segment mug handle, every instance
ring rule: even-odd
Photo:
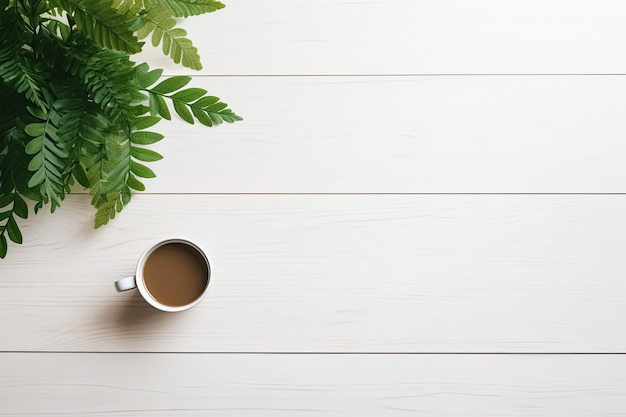
[[[133,289],[137,287],[136,282],[136,280],[134,276],[130,276],[119,280],[115,282],[115,288],[117,292],[121,292]]]

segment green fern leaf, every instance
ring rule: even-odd
[[[26,219],[28,215],[28,209],[25,202],[13,189],[12,192],[5,194],[0,194],[0,224],[0,239],[0,258],[4,258],[7,254],[8,246],[7,236],[12,241],[17,244],[23,244],[23,237],[15,218],[17,216]]]
[[[10,217],[9,217],[6,225],[6,229],[10,240],[18,244],[22,244],[23,242],[23,237],[16,222],[14,217],[12,216]]]
[[[115,206],[116,202],[119,197],[119,192],[110,196],[110,200],[106,200],[99,204],[93,204],[97,209],[97,211],[94,220],[94,226],[96,229],[102,226],[107,224],[110,220],[114,219],[116,213]]]
[[[172,15],[171,11],[165,8],[156,6],[157,2],[140,17],[143,21],[143,25],[137,32],[138,39],[143,39],[152,34],[151,41],[153,46],[161,45],[164,54],[169,56],[177,64],[182,62],[183,66],[197,70],[202,69],[200,58],[197,50],[189,39],[184,37],[188,35],[184,29],[175,27],[176,21]]]
[[[161,155],[151,150],[141,147],[142,142],[151,143],[161,139],[162,135],[138,130],[133,132],[129,135],[125,129],[116,128],[114,122],[110,121],[102,131],[98,141],[89,140],[86,145],[92,149],[81,153],[81,164],[84,168],[90,184],[90,192],[93,196],[92,203],[97,209],[95,227],[99,227],[105,224],[110,220],[130,201],[131,189],[142,191],[146,188],[136,177],[155,177],[154,173],[148,168],[136,161],[155,161],[161,159]],[[158,117],[147,116],[133,118],[128,123],[135,128],[147,128],[159,121]]]
[[[168,78],[149,90],[149,91],[164,95],[175,91],[180,89],[186,85],[191,81],[191,77],[187,76],[174,76],[169,78]]]
[[[129,187],[137,191],[145,191],[145,187],[143,183],[142,183],[132,174],[130,174],[127,183]]]
[[[144,178],[155,178],[156,174],[149,168],[144,165],[141,164],[134,161],[132,161],[131,164],[131,172],[135,174],[136,176]]]
[[[149,105],[151,115],[154,116],[159,115],[163,118],[167,120],[171,120],[171,115],[169,110],[167,104],[161,95],[156,94],[152,92],[149,92],[149,101],[150,107]]]
[[[15,194],[13,204],[13,212],[19,217],[23,219],[27,219],[28,215],[28,207],[26,203],[23,198],[18,195],[20,194]]]
[[[207,91],[203,89],[199,88],[190,88],[185,90],[180,91],[173,95],[172,94],[172,99],[179,100],[185,103],[188,103],[196,100],[206,95]]]
[[[225,122],[232,123],[242,120],[242,118],[229,109],[226,103],[221,102],[218,97],[206,95],[206,90],[198,88],[181,89],[191,81],[191,77],[187,76],[173,76],[162,81],[152,88],[145,88],[149,96],[150,111],[153,116],[159,114],[163,117],[169,120],[170,114],[164,98],[171,100],[177,114],[184,120],[191,124],[194,124],[194,117],[204,125],[211,126]]]
[[[123,207],[129,203],[131,199],[131,190],[126,186],[122,191],[110,193],[105,195],[97,195],[92,199],[92,203],[97,209],[94,221],[94,227],[98,228],[106,224],[111,220],[115,218],[115,215],[121,211]]]
[[[194,124],[194,120],[191,111],[186,107],[186,103],[182,101],[177,100],[173,100],[174,109],[181,119],[191,124]]]
[[[130,140],[120,131],[114,142],[111,142],[106,145],[107,152],[106,157],[102,162],[101,171],[104,175],[100,182],[99,193],[106,194],[122,190],[126,183],[127,177],[130,171],[131,151]]]
[[[211,106],[219,102],[221,98],[214,96],[205,96],[198,100],[194,103],[194,107],[203,109]]]
[[[160,0],[161,3],[170,9],[174,16],[179,17],[187,17],[216,11],[225,7],[223,3],[215,0]]]
[[[0,77],[6,84],[12,86],[18,93],[24,93],[28,100],[40,108],[46,108],[46,103],[45,96],[42,87],[45,83],[41,74],[44,70],[40,67],[37,69],[35,64],[25,57],[26,53],[16,52],[7,49],[0,52]]]
[[[163,139],[164,137],[163,135],[158,133],[152,132],[141,131],[137,131],[132,133],[130,137],[131,141],[136,144],[145,145],[149,145],[157,142]]]
[[[153,116],[146,116],[142,117],[136,117],[133,122],[133,125],[136,130],[141,130],[146,129],[153,126],[158,123],[161,119],[159,117]],[[131,139],[132,141],[132,137],[131,135]]]
[[[161,77],[163,70],[161,69],[157,69],[150,71],[149,70],[148,64],[144,63],[136,66],[136,79],[139,84],[140,88],[147,88],[155,83]]]
[[[151,150],[135,146],[131,147],[131,156],[136,159],[141,161],[148,162],[152,162],[160,160],[164,157],[156,152]]]
[[[109,188],[120,187],[124,182],[125,178],[117,179],[113,172],[117,165],[123,162],[124,157],[129,158],[129,150],[125,150],[129,145],[125,129],[117,125],[100,112],[98,106],[94,105],[87,108],[81,121],[80,134],[80,148],[78,156],[79,163],[87,178],[90,193],[94,195],[107,194]]]
[[[47,113],[31,109],[31,113],[38,114],[40,121],[26,125],[25,130],[28,135],[32,137],[25,148],[26,153],[32,155],[32,159],[28,166],[29,170],[33,172],[27,187],[38,189],[40,196],[39,201],[43,204],[51,203],[51,210],[54,211],[60,204],[64,197],[64,176],[69,170],[67,159],[69,155],[67,148],[69,144],[63,143],[66,139],[58,133],[61,117],[57,109],[53,107]]]
[[[5,258],[7,253],[8,247],[8,243],[6,238],[4,234],[1,234],[0,237],[0,259],[1,259]]]
[[[201,97],[195,101],[189,102],[189,97],[197,97],[199,91],[206,92],[201,89],[190,88],[168,96],[153,89],[148,90],[151,102],[159,103],[156,106],[159,111],[167,107],[164,101],[164,97],[172,101],[175,111],[182,119],[191,124],[194,124],[194,117],[201,123],[210,127],[224,122],[231,123],[242,120],[244,120],[229,109],[226,103],[221,102],[219,98],[212,96]]]
[[[141,51],[143,43],[139,42],[130,27],[130,23],[135,20],[136,15],[139,11],[138,7],[131,2],[123,2],[107,0],[61,0],[64,9],[71,15],[79,29],[88,37],[104,48],[115,49],[133,54]]]

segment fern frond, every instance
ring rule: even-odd
[[[152,33],[151,40],[152,44],[155,48],[161,44],[163,53],[171,58],[177,64],[182,62],[183,66],[197,70],[203,69],[197,49],[188,38],[184,37],[188,35],[184,29],[175,27],[176,23],[171,11],[163,7],[152,7],[140,16],[144,24],[137,32],[138,39],[143,39]]]
[[[194,124],[194,119],[205,125],[210,127],[224,122],[231,123],[242,120],[242,118],[229,109],[226,103],[222,102],[218,97],[206,95],[208,91],[198,88],[181,89],[192,79],[187,76],[175,76],[167,79],[153,87],[144,89],[149,93],[150,112],[154,117],[158,114],[169,120],[169,111],[165,99],[171,100],[175,111],[180,118],[191,124]]]
[[[92,204],[97,210],[94,221],[94,226],[96,229],[107,224],[110,220],[114,219],[116,214],[120,212],[123,208],[126,205],[130,202],[132,195],[130,190],[127,186],[123,191],[111,193],[104,195],[96,195],[92,200]]]
[[[32,107],[28,110],[38,121],[25,125],[25,132],[32,137],[25,149],[28,154],[32,156],[28,169],[33,173],[27,185],[39,191],[39,207],[50,202],[52,212],[59,206],[65,195],[65,174],[68,170],[68,159],[69,153],[63,137],[58,134],[61,116],[56,108],[51,108],[46,112]]]
[[[86,94],[60,100],[59,99],[58,104],[62,109],[61,117],[57,134],[60,138],[64,138],[65,149],[68,153],[66,160],[66,165],[63,174],[65,192],[69,193],[72,185],[76,179],[83,186],[88,187],[88,182],[79,162],[80,145],[82,140],[81,132],[87,129],[85,119],[88,114],[87,109],[89,105]]]
[[[44,77],[41,76],[43,70],[35,64],[35,62],[26,56],[33,55],[25,51],[12,51],[8,48],[0,51],[0,77],[2,81],[14,88],[19,93],[25,94],[26,98],[39,108],[44,109],[46,105]]]
[[[116,191],[116,188],[121,188],[125,181],[124,172],[120,173],[119,169],[129,164],[128,160],[130,157],[129,142],[127,132],[106,121],[104,128],[93,126],[93,134],[87,133],[89,137],[83,138],[79,158],[88,180],[90,193],[96,195],[100,194],[104,195],[111,192]]]
[[[50,202],[52,213],[59,206],[70,186],[73,182],[71,175],[77,159],[77,149],[79,141],[78,124],[85,109],[87,98],[86,92],[80,88],[78,83],[67,80],[54,80],[57,84],[51,84],[52,92],[55,96],[52,106],[44,110],[32,107],[27,107],[30,118],[26,120],[24,130],[31,138],[25,146],[26,153],[32,156],[27,168],[32,174],[27,186],[38,192],[36,210]]]
[[[130,189],[126,186],[127,174],[127,168],[130,164],[130,157],[129,140],[124,137],[124,132],[119,130],[115,131],[112,124],[108,124],[99,118],[99,123],[104,122],[105,130],[100,130],[98,135],[85,140],[86,145],[81,152],[79,158],[89,183],[89,190],[92,195],[92,204],[97,210],[95,221],[95,228],[100,227],[115,217],[115,213],[119,211],[124,204],[121,198],[122,193],[126,196],[125,201],[130,201]]]
[[[225,7],[224,3],[214,0],[160,0],[160,3],[170,9],[174,16],[179,17],[188,17],[216,11]]]
[[[61,4],[75,22],[77,27],[88,37],[104,48],[115,49],[133,54],[141,51],[143,43],[139,42],[130,25],[136,20],[136,16],[140,9],[131,2],[111,0],[61,0]]]

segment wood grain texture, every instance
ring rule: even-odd
[[[183,25],[198,48],[204,64],[203,74],[220,75],[382,74],[547,73],[626,73],[626,56],[623,45],[626,40],[626,4],[620,0],[530,0],[520,1],[478,0],[338,1],[270,0],[240,1],[226,1],[227,7],[216,13],[188,19]],[[146,60],[166,69],[169,74],[191,72],[173,64],[158,51],[146,46],[146,52],[136,60]]]
[[[176,122],[156,127],[168,137],[155,147],[167,157],[153,166],[159,177],[109,227],[93,232],[87,195],[71,195],[52,219],[46,212],[24,224],[25,246],[12,248],[0,267],[0,416],[296,416],[530,416],[595,417],[626,415],[626,355],[544,355],[537,352],[625,352],[626,269],[626,195],[357,195],[368,193],[626,193],[624,156],[626,77],[558,74],[626,74],[626,4],[621,0],[455,0],[361,1],[244,0],[228,2],[225,10],[184,22],[206,65],[192,83],[220,96],[245,118],[243,123],[211,130]],[[131,274],[142,250],[157,240],[173,236],[191,237],[207,249],[214,271],[208,298],[196,308],[182,314],[165,314],[152,309],[135,293],[115,294],[112,280]],[[153,50],[134,57],[170,74],[190,74]],[[398,353],[448,352],[452,355],[407,355]],[[237,193],[293,193],[298,195],[241,195]],[[553,74],[557,76],[502,76],[497,74]],[[495,355],[484,352],[535,353]]]
[[[82,415],[183,417],[188,416],[270,417],[313,416],[447,416],[451,417],[490,416],[532,417],[536,416],[591,417],[625,415],[626,409],[623,399],[626,394],[626,356],[614,356],[404,355],[206,355],[180,354],[173,355],[99,354],[6,354],[0,354],[0,416],[22,417],[43,415],[66,416]]]
[[[167,136],[155,147],[166,159],[152,165],[159,177],[146,183],[149,192],[164,193],[349,193],[366,192],[389,193],[421,192],[434,193],[581,193],[626,192],[626,164],[622,161],[626,150],[626,120],[621,116],[626,104],[626,77],[411,77],[195,78],[194,84],[220,96],[246,118],[243,122],[210,129],[180,121],[159,124],[154,128]]]
[[[364,195],[226,196],[194,195],[138,195],[111,225],[93,232],[87,196],[71,196],[53,217],[43,213],[24,225],[25,247],[11,247],[9,257],[0,264],[0,351],[27,351],[315,352],[626,352],[626,339],[621,331],[626,318],[626,284],[622,272],[626,266],[623,250],[626,239],[626,196],[523,196],[413,195],[391,196]],[[168,314],[151,309],[135,292],[114,294],[113,280],[131,274],[140,253],[154,241],[180,235],[197,241],[206,249],[214,270],[208,298],[189,312]]]

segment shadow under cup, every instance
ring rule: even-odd
[[[151,298],[159,304],[176,309],[193,305],[202,298],[208,287],[210,276],[210,270],[208,260],[201,250],[189,242],[177,240],[164,242],[152,249],[143,263],[139,274],[146,291]]]

